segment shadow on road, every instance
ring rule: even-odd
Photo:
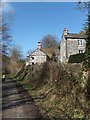
[[[24,91],[24,88],[15,81],[11,79],[6,79],[6,80],[2,82],[2,109],[3,111],[7,109],[11,109],[19,106],[24,106],[22,105],[28,104],[26,105],[30,104],[35,106],[33,99],[28,93],[25,89]]]

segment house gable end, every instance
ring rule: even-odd
[[[30,54],[30,56],[46,56],[46,54],[42,51],[38,49],[35,50],[35,51]]]
[[[77,54],[83,52],[84,54],[86,46],[86,41],[85,40],[86,36],[85,36],[84,32],[78,34],[76,33],[68,33],[68,30],[64,35],[63,33],[61,38],[60,45],[60,61],[64,63],[67,63],[70,55]],[[64,31],[65,33],[65,30]]]

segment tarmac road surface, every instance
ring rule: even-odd
[[[39,109],[35,104],[33,98],[29,95],[27,91],[23,89],[24,88],[15,81],[16,80],[10,79],[7,78],[6,80],[2,82],[2,118],[30,118],[30,120],[35,120],[33,119],[37,120],[37,117],[40,120],[41,116],[40,110]]]

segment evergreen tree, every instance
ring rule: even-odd
[[[79,11],[80,10],[87,11],[88,12],[87,16],[87,20],[84,26],[85,34],[86,46],[85,55],[85,59],[83,63],[83,69],[84,67],[87,72],[90,67],[90,1],[88,2],[83,2],[79,1],[78,6]]]
[[[87,71],[90,67],[90,2],[88,2],[88,12],[87,21],[84,28],[86,32],[86,45],[85,58],[84,64],[83,64]]]
[[[86,96],[89,101],[90,99],[90,1],[84,4],[87,4],[86,8],[88,11],[87,19],[86,23],[84,27],[86,34],[85,33],[86,37],[86,46],[85,55],[85,59],[83,63],[83,66],[84,70],[88,72],[88,78],[86,87],[87,91]],[[89,105],[90,105],[90,104],[89,103]]]

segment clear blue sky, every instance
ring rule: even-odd
[[[37,2],[38,3],[26,2],[12,2],[14,3],[10,3],[10,5],[14,11],[12,29],[12,36],[15,44],[19,44],[21,46],[24,56],[26,56],[27,51],[31,49],[32,50],[36,49],[37,45],[38,40],[39,41],[45,36],[49,34],[54,35],[56,35],[58,39],[58,42],[60,42],[61,37],[63,29],[66,27],[69,31],[69,32],[76,33],[80,32],[82,29],[86,19],[86,14],[82,12],[81,12],[76,9],[77,3],[71,2],[58,2],[48,3],[50,2],[45,3],[41,2],[43,3]]]

